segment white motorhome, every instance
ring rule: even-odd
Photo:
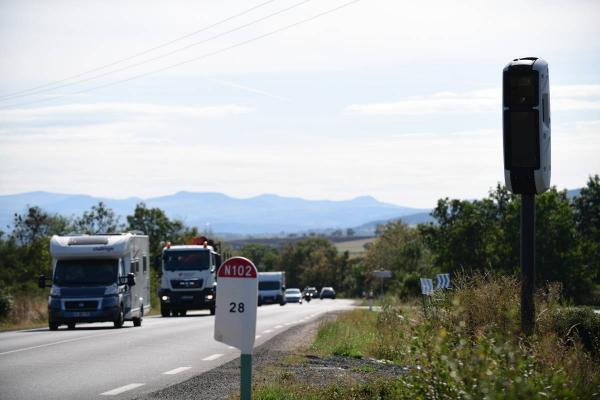
[[[285,272],[279,271],[275,272],[260,272],[258,278],[258,305],[278,303],[283,306],[286,302],[284,294],[285,288]]]
[[[172,245],[168,242],[162,251],[162,273],[160,289],[158,293],[161,306],[161,313],[162,317],[177,316],[185,316],[188,310],[197,310],[208,309],[211,315],[215,314],[216,287],[215,272],[221,263],[221,257],[219,253],[217,244],[205,237],[196,237],[191,240],[190,244],[184,245]]]
[[[113,322],[115,328],[121,328],[125,320],[133,321],[134,326],[141,326],[143,316],[150,311],[150,281],[149,240],[147,236],[137,232],[128,233],[72,236],[52,236],[50,243],[50,251],[52,258],[52,285],[48,305],[50,330],[55,330],[64,323],[71,329],[79,322]],[[46,287],[46,277],[42,275],[39,280],[39,287]]]

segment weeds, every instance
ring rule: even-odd
[[[34,327],[47,323],[47,295],[40,293],[32,294],[20,293],[12,296],[12,305],[6,317],[0,324],[0,329],[16,329]]]
[[[311,351],[325,355],[334,354],[350,357],[370,357],[388,360],[410,371],[384,380],[369,368],[356,368],[352,370],[370,377],[366,383],[349,384],[331,380],[323,387],[310,382],[302,383],[302,376],[295,376],[294,385],[272,387],[265,392],[258,388],[258,393],[270,393],[268,399],[308,399],[325,398],[348,399],[563,399],[600,398],[600,371],[599,362],[600,317],[589,310],[560,308],[560,286],[550,285],[536,294],[537,328],[532,338],[523,338],[519,333],[519,283],[515,278],[490,274],[476,274],[458,278],[452,291],[437,293],[432,302],[436,312],[425,315],[422,310],[413,306],[384,305],[382,312],[358,310],[343,314],[335,321],[326,323],[321,327]]]

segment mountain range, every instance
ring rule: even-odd
[[[124,199],[115,199],[82,195],[63,194],[38,191],[11,195],[0,196],[0,229],[10,231],[14,213],[25,213],[27,206],[38,206],[47,212],[60,214],[68,217],[79,216],[101,201],[114,211],[125,223],[125,216],[132,214],[136,204],[143,202],[150,208],[161,208],[171,218],[181,219],[187,226],[197,226],[201,232],[208,228],[215,233],[244,235],[251,234],[263,235],[361,227],[361,232],[374,230],[372,222],[412,216],[411,223],[420,222],[422,216],[427,217],[428,210],[407,207],[381,202],[370,196],[364,196],[342,201],[320,200],[311,200],[267,194],[246,198],[235,198],[219,193],[199,193],[182,191],[171,195],[144,199],[135,197]]]

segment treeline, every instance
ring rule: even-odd
[[[372,278],[371,271],[379,269],[391,270],[394,276],[385,282],[386,291],[403,297],[420,294],[419,277],[433,277],[437,273],[471,273],[477,271],[493,271],[503,274],[519,276],[520,197],[512,194],[503,186],[498,185],[486,198],[476,201],[440,199],[432,212],[435,222],[412,227],[399,222],[392,222],[378,227],[376,240],[369,245],[363,257],[350,259],[347,253],[339,255],[330,241],[323,238],[307,239],[280,249],[268,245],[250,244],[241,248],[241,254],[253,260],[262,271],[285,270],[289,287],[320,286],[333,286],[345,295],[356,296],[378,288],[378,281]],[[565,191],[554,188],[536,198],[536,278],[540,288],[547,282],[560,282],[564,296],[578,304],[599,304],[600,298],[600,176],[592,176],[578,195],[570,199]]]
[[[69,218],[56,214],[51,214],[36,206],[29,207],[21,214],[14,214],[12,230],[10,234],[0,231],[0,290],[14,292],[34,290],[36,277],[41,274],[51,275],[51,258],[49,252],[49,243],[51,235],[80,234],[92,234],[127,231],[141,231],[149,235],[150,243],[151,260],[160,253],[163,241],[171,241],[175,243],[182,243],[199,234],[197,229],[188,227],[181,221],[169,219],[163,210],[156,208],[148,208],[143,202],[137,205],[132,215],[127,216],[124,222],[110,209],[102,201],[81,215]]]
[[[311,237],[280,248],[263,244],[247,244],[236,253],[252,260],[261,271],[286,271],[287,287],[332,286],[342,295],[357,296],[378,288],[379,281],[372,278],[371,271],[379,269],[391,270],[394,276],[385,282],[386,292],[405,297],[419,294],[419,277],[431,277],[440,272],[456,273],[491,270],[510,275],[519,275],[519,229],[520,199],[499,185],[486,198],[476,201],[440,199],[432,212],[435,222],[412,227],[399,222],[392,222],[378,227],[376,239],[370,244],[362,257],[351,258],[348,253],[339,253],[332,242],[322,237]],[[182,221],[169,219],[163,210],[138,204],[133,213],[122,221],[102,202],[79,216],[70,218],[46,212],[38,207],[30,207],[22,214],[15,214],[11,234],[0,232],[0,289],[14,291],[35,289],[34,280],[40,273],[50,274],[49,237],[54,234],[116,232],[126,230],[139,230],[149,235],[152,261],[160,253],[164,242],[184,243],[200,232],[195,228],[186,226]],[[600,176],[594,175],[578,195],[570,200],[565,191],[558,191],[554,188],[537,197],[536,242],[536,273],[539,286],[546,282],[562,283],[564,295],[577,303],[598,304],[600,276]],[[231,249],[224,246],[224,253],[232,254]]]

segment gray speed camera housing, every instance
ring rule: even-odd
[[[517,194],[537,194],[545,192],[550,187],[551,165],[551,150],[550,105],[548,64],[545,60],[534,57],[527,57],[513,60],[503,69],[503,137],[505,182],[508,189]]]

